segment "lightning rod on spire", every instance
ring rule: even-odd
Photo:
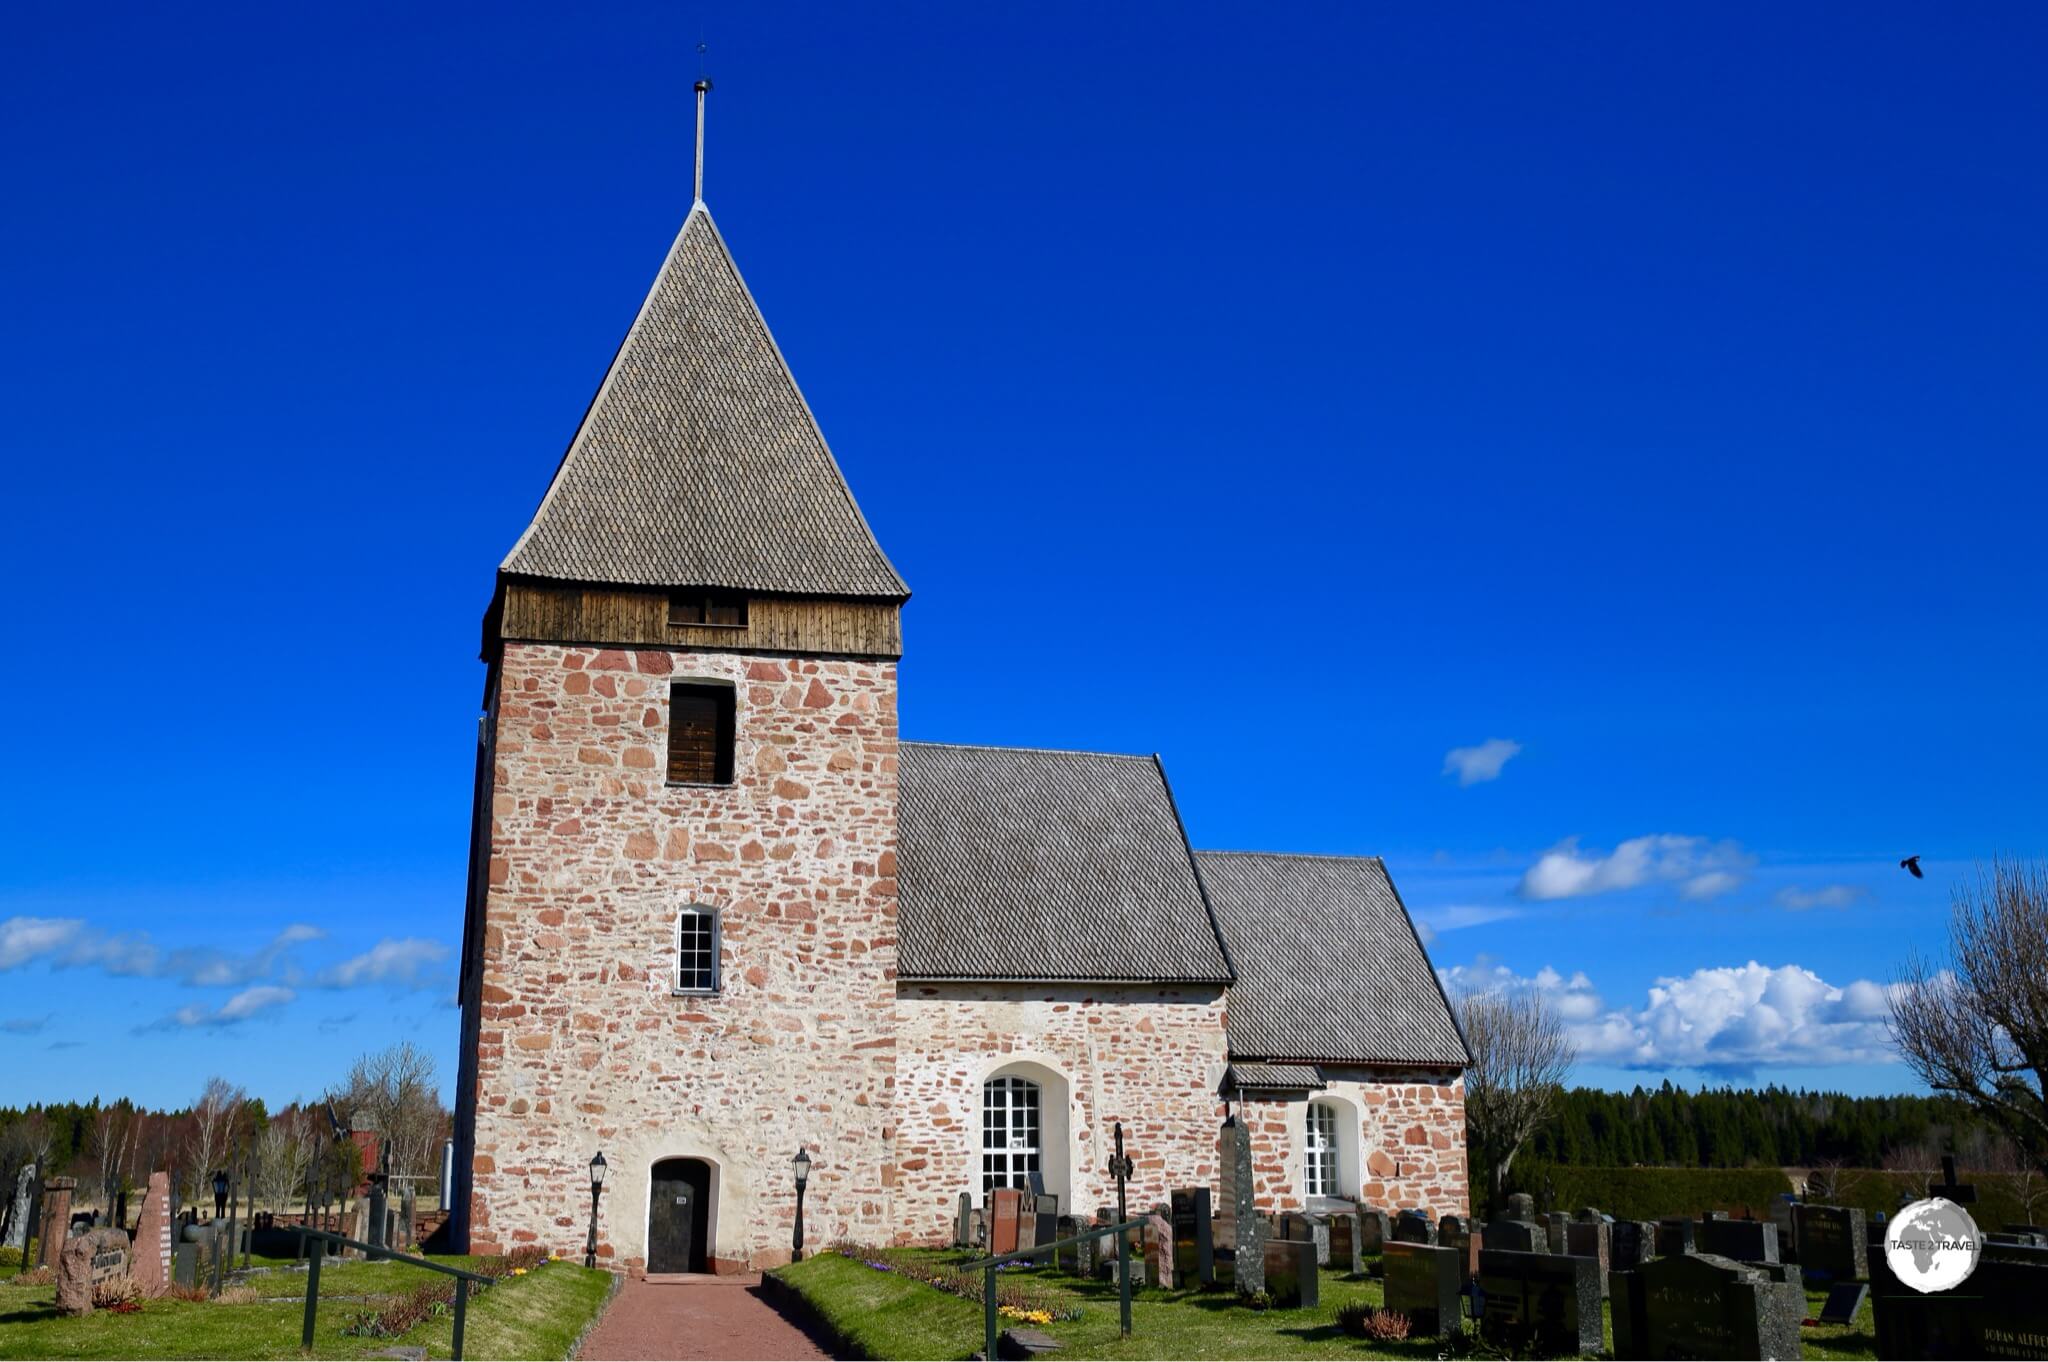
[[[700,42],[698,48],[700,56],[700,78],[695,82],[696,110],[696,130],[694,187],[693,194],[695,202],[703,202],[704,137],[706,95],[712,87],[712,81],[701,73],[705,44]]]

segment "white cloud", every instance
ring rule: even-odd
[[[256,985],[238,992],[215,1010],[196,1003],[179,1009],[146,1029],[181,1029],[229,1027],[292,1001],[297,995],[292,989],[273,985]]]
[[[1452,748],[1446,755],[1442,774],[1457,774],[1461,788],[1498,779],[1506,762],[1523,750],[1521,744],[1513,740],[1492,738],[1476,746]]]
[[[348,960],[322,974],[320,982],[327,987],[346,988],[378,983],[412,987],[439,983],[438,973],[430,968],[450,956],[450,947],[441,942],[419,938],[391,939],[387,938],[369,951]]]
[[[1757,859],[1732,841],[1710,842],[1704,837],[1660,833],[1621,842],[1611,854],[1579,851],[1577,837],[1567,838],[1542,855],[1525,873],[1518,891],[1526,899],[1547,900],[1586,896],[1632,888],[1651,882],[1675,883],[1681,896],[1693,900],[1711,899],[1741,886]]]
[[[1456,905],[1423,910],[1416,914],[1418,925],[1426,927],[1434,934],[1488,924],[1521,916],[1525,910],[1514,906],[1498,905]]]
[[[1837,987],[1797,964],[1768,967],[1753,960],[1740,967],[1698,968],[1689,975],[1658,978],[1640,1008],[1608,1008],[1583,971],[1567,977],[1548,966],[1529,978],[1520,975],[1483,956],[1472,964],[1440,972],[1448,991],[1459,992],[1522,987],[1540,992],[1557,1008],[1582,1061],[1649,1070],[1692,1069],[1728,1077],[1746,1076],[1764,1067],[1883,1063],[1897,1059],[1887,1036],[1887,988],[1865,979]]]
[[[1809,891],[1797,886],[1790,886],[1779,891],[1775,898],[1779,905],[1791,911],[1804,911],[1816,908],[1844,908],[1854,905],[1868,896],[1869,891],[1863,886],[1836,884]]]
[[[14,916],[0,922],[0,970],[11,969],[65,945],[76,937],[85,924],[80,920]]]

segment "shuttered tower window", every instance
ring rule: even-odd
[[[735,690],[731,684],[678,682],[671,686],[669,723],[667,779],[672,784],[731,784],[733,777]]]

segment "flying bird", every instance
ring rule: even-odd
[[[1924,874],[1919,865],[1920,855],[1912,855],[1902,860],[1899,864],[1901,868],[1909,871],[1914,878],[1919,879],[1924,878]]]

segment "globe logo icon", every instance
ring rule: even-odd
[[[1968,1279],[1978,1264],[1981,1250],[1978,1228],[1964,1208],[1943,1198],[1930,1198],[1908,1204],[1886,1227],[1884,1246],[1887,1263],[1899,1281],[1923,1293],[1951,1290]]]

